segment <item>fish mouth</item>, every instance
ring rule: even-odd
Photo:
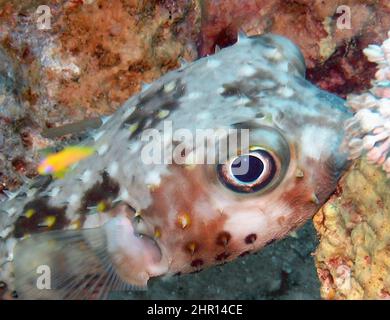
[[[146,287],[148,280],[152,277],[156,277],[167,272],[168,268],[168,262],[160,247],[153,237],[150,229],[142,219],[142,218],[129,211],[128,206],[121,206],[115,216],[104,226],[107,242],[107,250],[111,258],[116,271],[123,281],[138,287]]]

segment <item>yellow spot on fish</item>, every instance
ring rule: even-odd
[[[296,172],[295,174],[297,178],[302,178],[304,177],[304,173],[302,169],[298,168],[297,167]]]
[[[189,244],[188,242],[187,248],[191,255],[193,255],[195,252],[197,248],[197,246],[195,242],[190,242]]]
[[[81,228],[81,222],[79,220],[75,220],[77,221],[72,222],[69,227],[72,230],[77,230]]]
[[[133,124],[129,127],[130,134],[131,132],[131,134],[133,133],[139,128],[139,124],[137,123]]]
[[[98,203],[97,208],[97,212],[101,213],[106,211],[107,207],[106,203],[103,201],[102,201]]]
[[[181,228],[184,229],[188,227],[191,223],[190,215],[187,213],[183,213],[179,215],[178,216],[178,222]]]
[[[158,190],[159,185],[153,184],[148,184],[147,187],[151,192],[154,192],[157,188]]]
[[[30,209],[25,212],[25,216],[29,219],[37,212],[33,209]]]
[[[157,227],[155,228],[154,237],[156,238],[160,238],[161,236],[161,229]]]
[[[141,211],[137,211],[134,216],[135,217],[141,217],[142,212]]]
[[[167,110],[162,110],[160,111],[159,111],[158,115],[157,115],[159,119],[164,119],[168,116],[170,112]]]
[[[64,149],[56,154],[50,155],[42,161],[38,168],[39,174],[44,175],[48,175],[50,174],[56,177],[63,177],[69,167],[90,156],[94,153],[94,149],[90,147],[72,146]]]
[[[56,217],[54,216],[49,216],[45,218],[44,224],[48,227],[50,228],[51,227],[55,224],[56,220]]]

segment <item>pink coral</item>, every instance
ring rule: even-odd
[[[369,162],[375,164],[380,165],[387,173],[390,178],[390,31],[388,37],[381,46],[375,45],[371,45],[363,51],[369,61],[376,63],[378,66],[378,70],[372,83],[372,87],[369,92],[364,93],[360,95],[350,95],[347,100],[348,105],[356,112],[354,117],[346,122],[346,132],[347,130],[345,145],[349,151],[350,159],[355,159],[365,153]]]

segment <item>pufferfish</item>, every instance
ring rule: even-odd
[[[301,225],[317,211],[334,191],[339,179],[349,164],[347,155],[339,149],[344,136],[344,122],[352,116],[341,99],[319,89],[306,80],[304,59],[299,49],[286,38],[269,34],[255,37],[240,36],[237,43],[167,74],[130,99],[84,142],[82,146],[94,148],[95,152],[72,167],[63,179],[40,179],[24,187],[10,199],[1,204],[0,228],[0,281],[10,290],[15,290],[19,297],[25,299],[47,298],[62,299],[105,298],[110,291],[147,286],[149,278],[196,272],[208,267],[224,263],[257,251],[274,241],[282,238]],[[246,129],[249,133],[249,150],[230,153],[232,157],[220,164],[174,163],[144,163],[141,154],[148,141],[142,140],[142,133],[151,129],[163,132],[165,121],[170,121],[173,131],[185,129],[193,133],[200,129]],[[233,168],[240,161],[247,162],[249,169],[246,173],[237,173]],[[163,147],[173,147],[177,142],[167,140]],[[43,282],[41,277],[49,275]]]

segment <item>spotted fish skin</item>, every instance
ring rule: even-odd
[[[14,289],[14,266],[28,261],[14,252],[15,245],[23,245],[23,240],[34,234],[46,234],[50,240],[50,231],[100,229],[105,238],[106,251],[117,275],[127,283],[143,287],[151,277],[196,272],[206,267],[226,262],[256,251],[273,241],[280,239],[302,224],[315,213],[334,191],[338,180],[348,165],[347,156],[338,149],[344,136],[343,123],[351,117],[342,99],[320,90],[305,80],[305,64],[299,49],[287,39],[273,34],[249,38],[241,36],[237,44],[171,72],[153,83],[144,91],[128,100],[114,115],[83,144],[95,148],[96,153],[76,166],[61,180],[46,180],[22,188],[16,197],[1,204],[0,237],[0,280]],[[141,134],[148,129],[164,130],[164,121],[171,121],[173,131],[184,128],[194,133],[198,129],[242,128],[250,130],[250,144],[262,146],[276,154],[279,166],[273,186],[267,190],[248,194],[234,192],[221,183],[214,165],[146,164],[141,158],[142,150],[148,142],[141,141]]]

